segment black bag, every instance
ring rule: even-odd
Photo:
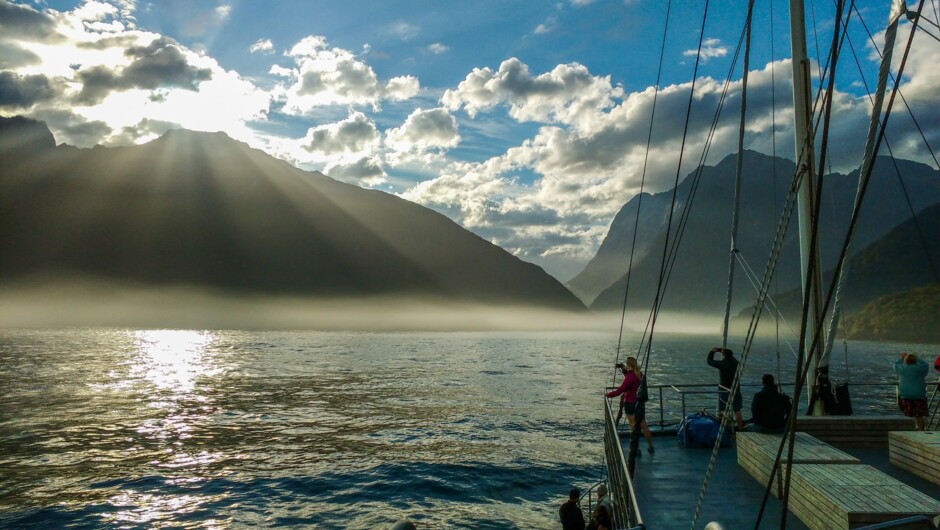
[[[648,387],[646,381],[645,376],[644,376],[639,387],[637,391],[637,400],[639,403],[643,403],[647,402],[649,398],[649,394]]]
[[[849,391],[848,383],[837,381],[833,384],[827,380],[823,380],[820,385],[819,392],[825,414],[830,415],[852,415],[853,411]]]

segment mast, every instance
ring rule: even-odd
[[[819,331],[816,326],[821,307],[821,297],[820,293],[821,277],[819,263],[818,241],[815,249],[811,249],[811,235],[814,211],[814,201],[817,196],[817,182],[814,170],[814,142],[811,121],[810,63],[807,57],[805,29],[805,14],[802,0],[790,0],[790,19],[793,84],[795,147],[798,170],[804,173],[798,193],[799,231],[802,291],[805,297],[807,288],[811,288],[808,319],[810,324],[806,336],[806,351],[810,351],[811,346]],[[828,366],[821,366],[819,358],[807,360],[815,364],[817,373],[828,371]],[[811,254],[815,258],[813,264],[814,276],[807,286],[807,280]],[[807,391],[811,399],[815,380],[813,384],[807,386]],[[818,405],[814,415],[822,407]]]

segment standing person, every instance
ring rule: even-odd
[[[747,423],[754,423],[756,432],[777,434],[784,433],[792,406],[790,398],[778,391],[773,375],[768,373],[762,376],[762,389],[754,395],[751,404],[752,417]]]
[[[580,492],[577,488],[569,490],[569,500],[562,504],[559,511],[559,515],[563,530],[585,530],[585,523],[581,509],[578,503],[580,496]]]
[[[728,389],[732,388],[735,376],[739,363],[734,357],[732,350],[725,348],[714,347],[710,351],[707,358],[707,364],[719,370],[719,382],[721,386]],[[743,399],[739,388],[737,389],[732,401],[732,408],[734,412],[736,421],[737,429],[741,431],[744,427],[743,416],[741,412],[743,405]],[[719,391],[718,398],[719,417],[721,417],[726,408],[730,392],[723,389]],[[714,360],[715,353],[722,351],[722,360]]]
[[[621,395],[620,407],[614,424],[619,424],[621,416],[625,412],[632,434],[635,422],[635,415],[638,399],[637,393],[643,379],[643,375],[636,358],[631,356],[626,358],[625,363],[618,366],[624,375],[623,383],[615,390],[604,395],[609,398]],[[653,444],[651,432],[645,419],[641,419],[640,427],[648,444],[648,453],[652,455],[655,451]]]
[[[902,352],[899,359],[894,362],[893,369],[899,378],[898,385],[898,405],[905,416],[914,418],[916,430],[923,431],[925,427],[925,421],[928,411],[926,396],[926,376],[929,370],[926,362],[918,358],[914,353]]]

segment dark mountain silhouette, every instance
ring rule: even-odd
[[[691,207],[689,218],[670,277],[663,305],[664,309],[713,313],[723,313],[726,292],[735,160],[732,154],[715,166],[704,168]],[[746,151],[744,163],[738,249],[759,277],[763,274],[779,216],[794,167],[792,162]],[[877,161],[856,231],[854,249],[861,249],[877,240],[894,227],[911,217],[893,162],[885,157]],[[834,264],[847,228],[857,183],[856,171],[848,175],[832,174],[825,177],[820,225],[820,250],[824,269]],[[643,235],[645,255],[635,260],[630,280],[630,307],[649,309],[658,283],[665,231],[662,227],[655,236]],[[929,167],[915,162],[896,160],[897,166],[916,211],[940,200],[940,175]],[[777,274],[777,290],[781,292],[800,286],[797,238],[797,215],[793,214]],[[582,276],[594,275],[590,289],[597,289],[604,276],[596,271],[616,271],[617,260],[625,274],[628,255],[613,252],[600,253],[571,284],[579,283],[585,293]],[[622,308],[627,275],[622,274],[599,292],[591,307],[600,310]],[[739,309],[753,302],[756,297],[748,282],[738,269],[733,307]],[[679,184],[676,223],[683,209],[688,208],[693,179],[687,178]],[[633,235],[620,232],[633,226],[614,223],[602,247],[617,248],[608,242],[628,241]],[[660,211],[649,214],[653,220],[668,215],[668,201],[644,201],[643,208],[661,207]],[[773,170],[776,165],[776,188],[773,192]],[[649,229],[655,229],[658,222],[650,222]]]
[[[880,297],[860,309],[854,316],[846,318],[845,325],[848,338],[856,340],[870,340],[927,343],[940,343],[940,282],[903,292]]]
[[[194,285],[248,292],[335,297],[401,295],[503,304],[527,304],[571,310],[585,309],[574,296],[539,267],[526,263],[462,228],[440,214],[394,196],[341,183],[319,173],[302,171],[220,133],[199,133],[176,129],[143,146],[81,149],[56,145],[44,124],[14,117],[0,120],[0,279],[5,282],[36,277],[84,277],[158,285]]]
[[[940,203],[919,211],[916,217],[907,220],[891,230],[880,239],[857,252],[849,261],[846,270],[846,277],[840,297],[843,310],[846,314],[854,314],[881,297],[912,291],[918,288],[940,282]],[[802,297],[799,289],[793,289],[782,293],[775,299],[777,306],[786,318],[795,321],[801,313]],[[822,277],[827,290],[835,271],[829,269]],[[752,306],[739,313],[738,318],[751,318]],[[887,328],[882,327],[881,333],[887,333]]]

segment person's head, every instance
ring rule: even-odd
[[[574,488],[570,490],[569,495],[569,500],[571,500],[577,502],[580,498],[580,490],[576,488]]]
[[[625,365],[625,371],[632,371],[636,375],[642,377],[642,375],[639,364],[636,358],[631,356],[626,358]]]
[[[606,485],[605,484],[601,484],[597,489],[597,494],[599,499],[607,495],[608,494],[608,490]]]
[[[918,359],[916,355],[916,354],[908,352],[902,355],[904,355],[904,363],[907,364],[911,365],[916,364]]]
[[[762,382],[763,386],[773,386],[775,383],[774,377],[772,374],[766,373],[762,375]]]
[[[721,351],[724,359],[729,359],[733,357],[734,355],[732,350],[725,348],[724,347]]]

